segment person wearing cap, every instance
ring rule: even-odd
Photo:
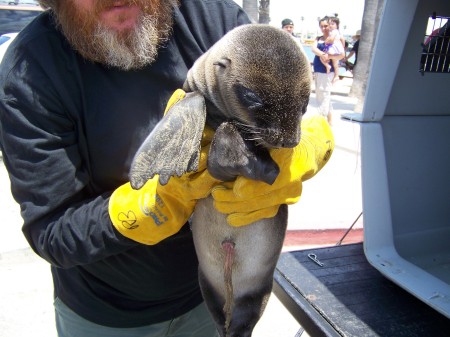
[[[294,28],[294,24],[292,20],[287,18],[283,20],[281,24],[282,25],[282,29],[284,30],[293,36],[294,36],[294,32],[293,34]]]
[[[286,31],[296,42],[305,56],[307,56],[302,45],[300,38],[296,37],[293,32],[294,30],[294,24],[292,20],[287,18],[281,22],[282,30]]]
[[[348,61],[354,54],[355,58],[355,61],[353,62],[352,69],[356,66],[358,55],[359,43],[361,32],[361,30],[357,30],[354,36],[352,36],[352,39],[355,41],[351,50],[349,53],[344,59],[348,65]]]

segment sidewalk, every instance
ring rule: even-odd
[[[348,97],[352,82],[351,78],[345,78],[333,85],[332,100],[334,109],[332,130],[335,138],[335,149],[328,164],[312,179],[304,182],[302,196],[299,203],[289,207],[288,239],[296,232],[313,233],[319,231],[333,232],[335,238],[339,230],[346,229],[354,222],[362,211],[360,170],[359,135],[359,125],[341,119],[340,115],[345,112],[352,111],[357,101],[353,98]],[[305,117],[318,111],[314,90]],[[362,216],[353,228],[362,230]],[[286,244],[290,246],[295,245],[295,240],[287,240]],[[326,243],[324,235],[320,234],[322,242]]]
[[[357,124],[340,120],[340,113],[352,111],[356,101],[347,96],[351,85],[351,79],[344,79],[335,84],[332,98],[335,110],[333,130],[335,137],[336,148],[328,164],[312,179],[304,183],[302,197],[298,204],[290,206],[288,229],[284,250],[290,250],[315,246],[330,246],[336,243],[355,220],[362,210],[361,195],[359,141],[359,128]],[[0,235],[0,273],[3,285],[0,289],[0,331],[0,337],[21,337],[25,336],[44,337],[56,337],[54,322],[52,299],[52,283],[49,265],[31,251],[21,232],[21,220],[18,206],[11,197],[8,177],[3,163],[0,159],[0,211],[2,215],[2,235]],[[275,296],[271,296],[266,311],[255,329],[253,337],[294,337],[300,326],[278,300]],[[343,243],[357,242],[362,240],[362,227],[363,221],[361,217],[350,234]],[[306,115],[316,113],[317,104],[313,92]],[[308,336],[304,333],[302,337]]]

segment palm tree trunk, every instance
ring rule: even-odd
[[[242,7],[243,9],[247,14],[253,23],[257,23],[258,21],[258,0],[243,0],[243,5]]]
[[[259,10],[259,23],[264,24],[269,24],[270,22],[270,0],[260,0],[259,3],[260,3]]]
[[[384,3],[384,0],[365,0],[365,4],[361,29],[361,35],[358,53],[358,60],[353,72],[353,84],[351,90],[350,95],[357,98],[358,101],[355,107],[355,111],[362,112],[363,106],[367,83],[370,72],[370,66],[377,33]]]

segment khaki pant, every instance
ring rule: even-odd
[[[98,325],[83,318],[78,315],[69,308],[60,300],[57,297],[54,304],[55,310],[56,327],[59,337],[219,337],[213,321],[204,303],[201,304],[192,310],[185,314],[172,320],[146,326],[134,328],[115,328]]]
[[[316,98],[319,104],[318,109],[318,113],[323,116],[327,118],[329,113],[332,113],[333,109],[331,101],[331,97],[332,81],[334,76],[334,72],[326,73],[321,73],[315,72],[315,86]]]

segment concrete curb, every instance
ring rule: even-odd
[[[285,239],[283,246],[283,251],[297,249],[307,246],[336,245],[341,239],[343,244],[347,244],[361,242],[363,241],[363,229],[361,228],[351,229],[346,236],[347,228],[343,228],[341,229],[330,229],[308,230],[288,230]]]

